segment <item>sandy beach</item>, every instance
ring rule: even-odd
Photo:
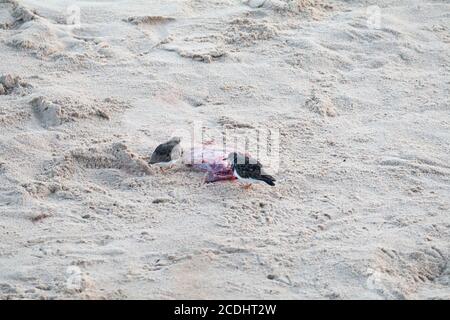
[[[0,0],[0,299],[450,299],[450,2],[446,0],[137,0],[70,0]],[[270,131],[277,135],[271,174],[277,178],[276,186],[256,185],[247,190],[235,181],[204,183],[204,174],[181,165],[164,172],[147,163],[155,147],[175,135],[183,136],[184,147],[190,147],[189,132],[203,126],[201,142],[210,145],[220,144],[220,134],[227,130],[247,134]],[[250,139],[252,147],[260,143]]]

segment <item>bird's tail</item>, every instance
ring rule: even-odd
[[[277,181],[272,176],[268,175],[261,175],[261,180],[265,182],[269,185],[271,186],[275,186],[275,183],[273,182]]]

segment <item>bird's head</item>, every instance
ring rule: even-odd
[[[238,156],[239,155],[235,152],[230,152],[232,153],[229,153],[227,157],[222,160],[227,160],[230,164],[234,164],[235,163]]]
[[[173,137],[168,141],[171,142],[178,144],[181,142],[181,137],[177,136]]]

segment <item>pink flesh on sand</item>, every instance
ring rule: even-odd
[[[232,171],[228,161],[223,159],[227,157],[227,153],[224,150],[210,146],[202,147],[193,148],[188,151],[184,153],[184,163],[189,166],[193,167],[195,169],[206,173],[205,182],[208,183],[227,180],[234,180],[235,178]]]

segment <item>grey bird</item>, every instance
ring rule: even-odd
[[[169,168],[182,159],[183,150],[180,145],[181,139],[180,137],[174,137],[167,142],[159,145],[154,151],[149,162],[150,164],[158,166],[162,169],[165,168]]]
[[[263,167],[261,163],[251,158],[241,154],[235,152],[231,152],[226,159],[230,163],[233,174],[239,181],[246,183],[245,188],[250,188],[253,183],[261,183],[263,182],[271,186],[275,186],[275,178],[267,174],[263,171]]]

